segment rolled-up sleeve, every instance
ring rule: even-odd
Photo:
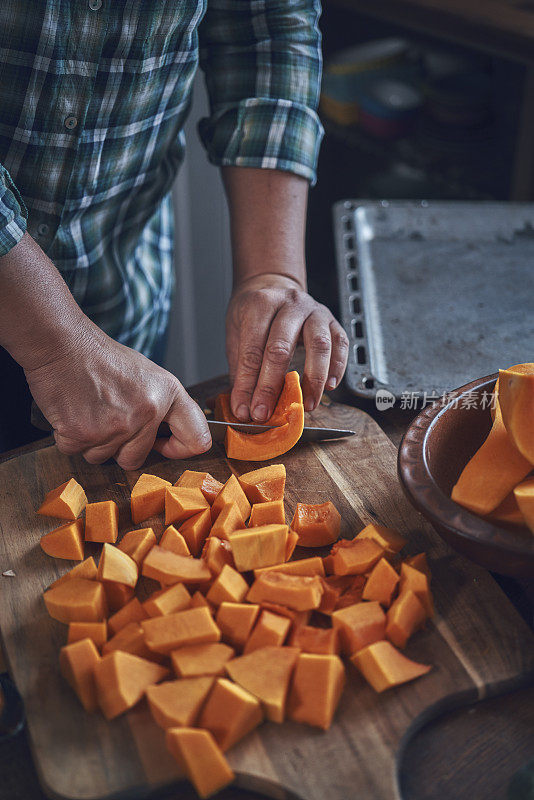
[[[200,28],[200,54],[201,66],[205,73],[210,103],[210,116],[199,122],[200,135],[211,162],[220,166],[238,166],[268,168],[289,171],[315,182],[318,153],[323,131],[317,112],[321,75],[321,39],[318,27],[320,4],[317,0],[208,0],[206,14]]]
[[[0,257],[5,255],[22,239],[27,227],[27,211],[23,201],[7,170],[0,164]]]

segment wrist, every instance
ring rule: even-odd
[[[278,288],[296,288],[301,291],[307,292],[306,275],[305,267],[303,265],[302,270],[284,272],[283,270],[270,272],[260,272],[252,274],[241,275],[237,274],[234,276],[233,293],[246,289],[263,288],[269,287]]]

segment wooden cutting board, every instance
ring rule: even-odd
[[[237,774],[237,784],[277,798],[346,800],[355,796],[383,800],[400,797],[397,776],[400,756],[407,740],[420,725],[447,709],[530,683],[534,672],[534,637],[489,574],[450,551],[405,499],[396,477],[396,450],[369,415],[347,406],[333,405],[311,414],[313,424],[356,429],[357,437],[329,444],[300,446],[282,458],[287,468],[286,512],[292,515],[296,502],[334,501],[342,516],[342,536],[350,537],[371,521],[398,528],[409,540],[408,553],[426,551],[430,558],[437,612],[434,620],[408,644],[407,655],[436,666],[426,677],[378,696],[349,665],[347,686],[331,729],[326,733],[294,723],[266,723],[231,751],[228,757]],[[163,734],[152,721],[144,703],[112,722],[85,713],[58,672],[58,652],[66,638],[66,628],[47,615],[41,595],[51,582],[73,565],[47,557],[39,546],[39,537],[53,528],[56,521],[35,515],[35,509],[46,492],[73,474],[85,487],[90,501],[114,498],[120,506],[120,532],[130,529],[128,494],[139,473],[124,473],[115,465],[91,466],[79,458],[67,458],[51,446],[0,465],[0,572],[12,569],[16,577],[1,577],[0,627],[10,670],[24,699],[34,757],[45,792],[55,798],[142,798],[155,788],[175,782],[180,774],[164,748]],[[209,471],[221,481],[230,476],[230,465],[218,446],[207,455],[187,462],[160,461],[155,457],[147,469],[173,481],[186,468]],[[254,467],[249,463],[232,462],[231,469],[239,474]],[[152,521],[158,534],[162,529],[161,519]],[[88,554],[98,552],[96,545],[87,545]]]

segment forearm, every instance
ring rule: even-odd
[[[305,229],[308,187],[308,181],[291,173],[276,170],[235,167],[223,167],[222,174],[230,212],[234,275],[234,287],[253,277],[269,274],[284,276],[291,279],[302,289],[306,290],[305,244]]]
[[[29,234],[25,234],[19,243],[0,259],[0,343],[24,369],[30,370],[47,362],[49,356],[57,357],[58,352],[70,344],[76,337],[83,314],[57,269]]]

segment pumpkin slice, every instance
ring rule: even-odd
[[[514,488],[514,497],[524,521],[524,522],[534,534],[534,478],[527,479]]]
[[[214,681],[213,677],[207,676],[168,681],[159,685],[149,686],[146,690],[146,697],[153,717],[157,724],[164,729],[176,727],[190,726],[194,724],[202,706],[212,688]]]
[[[345,684],[345,668],[340,658],[336,655],[324,655],[303,653],[298,656],[293,677],[291,690],[288,701],[287,715],[289,719],[317,727],[326,730],[330,727]]]
[[[376,692],[381,692],[387,689],[415,679],[429,672],[432,667],[409,660],[388,641],[378,641],[362,649],[351,657],[351,661],[359,670]]]
[[[232,475],[226,482],[216,498],[212,506],[212,518],[215,523],[217,517],[224,507],[228,504],[236,503],[242,516],[243,520],[247,520],[250,514],[251,506],[244,491],[235,475]]]
[[[244,648],[244,655],[267,646],[282,646],[289,632],[291,626],[291,622],[289,618],[277,615],[267,610],[263,610]]]
[[[65,559],[83,561],[84,556],[83,547],[83,521],[78,519],[65,524],[44,535],[40,540],[40,545],[44,552],[53,557]]]
[[[248,602],[261,604],[267,602],[280,604],[297,611],[303,611],[315,609],[319,607],[323,589],[320,577],[296,576],[273,571],[261,574],[254,582],[247,595]]]
[[[140,568],[144,559],[150,550],[156,543],[156,537],[152,528],[148,527],[143,529],[135,530],[130,531],[124,534],[118,546],[119,549],[131,557]]]
[[[216,622],[221,631],[223,639],[235,648],[241,650],[244,646],[250,635],[260,611],[260,607],[258,604],[246,603],[238,603],[222,602],[218,609],[216,617]]]
[[[132,489],[131,496],[131,514],[133,522],[136,524],[164,511],[165,493],[166,488],[171,486],[170,482],[152,474],[145,473],[140,476]]]
[[[206,541],[201,556],[202,560],[204,560],[210,571],[214,575],[218,575],[225,565],[235,566],[230,546],[228,542],[220,539],[214,535],[210,535]]]
[[[386,622],[386,616],[378,601],[359,603],[334,611],[331,616],[333,627],[339,630],[340,640],[342,651],[349,656],[370,644],[385,638]]]
[[[271,571],[281,572],[287,574],[306,576],[315,576],[313,575],[325,576],[324,567],[322,558],[318,556],[308,558],[279,564],[271,566],[255,569],[253,574],[256,578],[262,574]]]
[[[211,528],[211,535],[217,537],[222,540],[228,540],[229,535],[237,530],[241,530],[245,528],[245,521],[236,502],[232,502],[224,505],[219,513],[215,522]]]
[[[107,617],[107,604],[103,586],[100,582],[79,578],[73,578],[50,589],[44,593],[43,598],[48,612],[52,618],[64,623],[77,622],[99,622]]]
[[[121,583],[117,583],[110,581],[103,581],[102,585],[104,589],[106,600],[110,611],[115,612],[123,607],[134,597],[134,589],[131,587]]]
[[[149,616],[147,612],[135,596],[132,599],[108,619],[108,626],[111,634],[115,634],[131,622],[139,622]]]
[[[220,641],[221,633],[207,608],[198,607],[186,610],[169,615],[145,620],[141,622],[147,645],[155,652],[166,654],[187,644],[200,644]]]
[[[387,614],[386,637],[397,647],[403,649],[411,635],[423,625],[427,617],[427,613],[425,608],[415,593],[409,589],[405,589],[394,602],[388,610]]]
[[[186,541],[181,532],[176,529],[172,524],[165,529],[159,543],[160,548],[171,551],[178,555],[189,557],[191,554]]]
[[[142,607],[145,613],[145,618],[162,616],[184,610],[191,606],[191,597],[185,586],[181,583],[177,583],[168,588],[163,589],[154,593],[143,603]]]
[[[269,720],[280,723],[284,721],[286,700],[291,677],[299,652],[297,648],[287,647],[265,647],[246,655],[241,656],[227,663],[226,670],[231,679],[258,698],[262,704],[265,714]]]
[[[330,555],[332,570],[335,575],[357,575],[369,572],[382,557],[385,549],[372,538],[353,539],[355,540],[339,540],[333,547]]]
[[[71,644],[87,638],[92,640],[97,648],[101,648],[107,640],[107,624],[105,620],[101,622],[73,622],[69,624],[67,643]]]
[[[49,588],[53,588],[62,583],[73,578],[84,578],[88,580],[96,580],[97,576],[97,567],[93,557],[89,557],[74,567],[51,584]]]
[[[241,572],[274,565],[284,562],[285,558],[288,529],[287,525],[273,524],[235,531],[228,536],[236,568]]]
[[[282,464],[276,464],[257,469],[239,476],[238,480],[250,503],[260,503],[278,500],[283,500],[286,478],[286,467]]]
[[[118,507],[114,501],[109,500],[100,502],[88,503],[85,508],[85,540],[92,542],[115,543],[118,535]]]
[[[338,629],[332,628],[317,628],[312,626],[304,625],[294,629],[289,641],[289,645],[300,648],[300,652],[321,655],[338,655],[340,651]]]
[[[95,679],[95,668],[101,659],[94,642],[89,637],[61,647],[59,659],[61,673],[75,692],[85,710],[91,713],[97,710],[98,706]]]
[[[124,552],[111,544],[105,543],[103,547],[98,567],[98,572],[97,579],[103,581],[111,581],[135,588],[138,578],[138,568],[136,562]]]
[[[286,412],[286,423],[278,427],[256,434],[247,434],[228,427],[225,438],[225,447],[228,458],[245,461],[263,461],[275,458],[289,451],[300,439],[304,426],[304,410],[302,402],[290,405]]]
[[[160,665],[123,651],[116,650],[102,657],[95,666],[94,672],[98,699],[98,703],[106,719],[113,719],[135,705],[143,696],[148,687],[160,681],[168,675],[168,669]]]
[[[199,727],[209,730],[212,734],[223,752],[228,750],[260,724],[263,720],[263,714],[260,702],[256,697],[242,687],[235,684],[225,678],[218,678],[215,683],[214,687],[205,704],[198,719]]]
[[[206,596],[207,601],[217,606],[224,602],[231,602],[240,603],[244,598],[249,588],[248,584],[239,572],[230,566],[226,564],[214,581]]]
[[[179,478],[174,485],[178,487],[187,488],[199,488],[206,499],[211,506],[222,488],[223,484],[217,480],[208,472],[201,472],[186,470]]]
[[[451,493],[452,500],[477,514],[486,515],[494,511],[519,482],[523,480],[532,468],[531,462],[524,457],[515,445],[505,427],[499,405],[496,409],[494,422],[487,438],[464,468]]]
[[[383,526],[377,524],[371,523],[361,530],[355,538],[355,540],[367,539],[371,539],[378,543],[386,551],[396,555],[406,544],[407,540],[403,537],[394,529]]]
[[[200,555],[204,544],[210,532],[211,526],[211,511],[209,507],[204,510],[192,516],[182,523],[179,530],[184,539],[191,554],[196,557]]]
[[[376,564],[368,577],[362,592],[362,600],[374,600],[379,601],[386,609],[391,604],[391,600],[399,582],[399,576],[396,571],[385,558],[381,558]]]
[[[297,504],[291,527],[298,535],[298,545],[306,547],[318,547],[331,544],[337,540],[340,532],[341,516],[333,504],[329,501],[324,503],[314,505],[301,503]]]
[[[204,510],[209,509],[209,505],[200,489],[196,488],[171,487],[166,487],[165,496],[165,526],[175,522],[182,522]]]
[[[221,642],[185,646],[172,651],[171,655],[172,665],[178,678],[188,678],[206,676],[225,676],[225,664],[235,656],[235,649]]]
[[[203,559],[196,559],[189,556],[180,556],[156,545],[151,550],[144,560],[142,567],[142,575],[154,579],[165,585],[171,585],[177,583],[202,583],[210,580],[211,572]]]
[[[105,656],[114,651],[118,651],[125,652],[156,663],[160,663],[162,658],[150,650],[146,644],[143,630],[138,622],[130,622],[122,628],[110,639],[103,646],[102,651]]]
[[[499,371],[499,405],[505,427],[512,441],[522,456],[534,465],[534,363],[531,372],[527,373],[522,371],[511,369]]]
[[[83,489],[79,483],[73,478],[72,478],[47,493],[43,502],[37,512],[39,514],[69,520],[73,520],[77,519],[87,504],[87,498]]]
[[[267,502],[257,503],[252,506],[249,523],[249,527],[254,527],[271,524],[285,524],[285,514],[283,500],[275,500]]]
[[[200,798],[207,798],[216,793],[233,781],[235,776],[224,756],[212,735],[208,730],[202,730],[191,728],[169,728],[166,733],[166,744],[167,748],[194,786]]]

